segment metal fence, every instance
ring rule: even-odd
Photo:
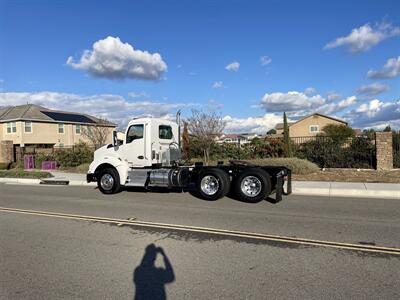
[[[303,158],[315,163],[322,168],[362,168],[371,169],[376,168],[376,158],[375,139],[366,136],[352,137],[350,138],[338,136],[316,136],[312,137],[295,137],[291,138],[291,144],[292,152],[295,157]]]
[[[41,144],[37,145],[27,145],[23,147],[21,147],[18,145],[14,145],[14,162],[21,161],[23,161],[25,155],[34,155],[38,154],[51,155],[58,151],[61,151],[66,150],[74,152],[78,149],[76,145],[70,146],[65,146],[63,147],[55,146],[51,144]],[[91,148],[94,152],[94,147],[90,146],[87,147]]]
[[[393,158],[393,167],[396,168],[400,168],[400,130],[397,132],[394,131],[392,136]]]

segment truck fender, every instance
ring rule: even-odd
[[[128,162],[123,161],[118,158],[114,157],[107,157],[107,159],[102,160],[99,162],[94,162],[90,165],[89,172],[90,173],[94,173],[94,174],[98,172],[102,169],[105,168],[112,167],[116,169],[119,175],[120,179],[120,184],[123,185],[127,182],[126,181],[128,174],[129,167],[127,163]]]

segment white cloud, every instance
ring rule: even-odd
[[[211,100],[208,100],[206,105],[205,106],[206,109],[212,111],[218,111],[222,109],[224,105],[213,99],[209,99]]]
[[[304,93],[309,96],[314,94],[316,93],[316,89],[313,87],[309,87],[305,89]]]
[[[258,117],[238,118],[233,117],[228,115],[223,118],[226,123],[225,132],[230,133],[228,132],[241,133],[249,133],[266,134],[267,131],[275,127],[275,124],[283,122],[283,118],[282,114],[268,113],[263,116]],[[289,119],[288,121],[293,121]]]
[[[167,70],[167,66],[159,53],[152,54],[146,51],[138,50],[134,49],[129,43],[124,43],[117,37],[108,36],[107,38],[94,42],[92,50],[85,50],[79,61],[75,62],[72,56],[69,57],[66,63],[73,68],[83,70],[96,77],[121,80],[124,79],[133,79],[156,80],[160,79],[163,73]]]
[[[226,70],[236,72],[238,71],[240,67],[240,63],[237,61],[235,61],[229,64],[225,67]]]
[[[325,114],[335,114],[342,111],[347,108],[357,103],[357,97],[355,96],[350,96],[336,103],[327,101],[326,104],[323,105],[315,109],[314,111],[317,112]]]
[[[332,102],[336,100],[340,99],[341,95],[335,92],[332,91],[327,93],[327,97],[326,98],[327,102]]]
[[[332,92],[328,93],[327,97],[324,97],[318,94],[310,94],[316,90],[312,88],[310,90],[306,89],[304,93],[296,91],[290,91],[286,93],[278,92],[264,95],[260,101],[259,106],[267,112],[287,112],[290,117],[297,118],[316,112],[327,114],[336,114],[357,103],[358,100],[356,96],[351,96],[341,100],[342,101],[337,101],[341,96]]]
[[[367,74],[368,79],[369,78],[380,79],[386,79],[393,78],[399,76],[400,76],[400,56],[396,57],[398,58],[392,58],[388,59],[386,63],[383,67],[381,71],[369,70]]]
[[[260,62],[261,66],[265,66],[271,63],[272,61],[272,59],[268,56],[261,56],[260,58]]]
[[[211,86],[214,88],[218,89],[219,88],[223,88],[224,86],[222,81],[217,81]]]
[[[284,111],[288,112],[313,109],[325,104],[326,100],[320,95],[309,96],[304,93],[295,91],[290,91],[286,93],[277,92],[269,94],[267,92],[262,98],[260,104],[266,111],[271,112],[280,112]]]
[[[149,97],[149,94],[143,91],[139,92],[129,92],[128,95],[130,98],[136,98]]]
[[[357,89],[357,94],[361,95],[370,96],[374,96],[381,93],[385,92],[389,90],[389,86],[383,84],[377,83],[373,83],[369,85],[364,85]]]
[[[392,102],[384,102],[378,99],[373,99],[367,103],[363,103],[356,108],[345,114],[345,118],[351,123],[359,127],[377,127],[385,125],[390,125],[395,128],[400,128],[400,100]]]
[[[119,95],[107,94],[92,95],[88,96],[68,93],[46,92],[31,93],[25,92],[12,92],[8,93],[0,93],[0,106],[19,105],[28,103],[40,105],[47,108],[75,112],[87,113],[91,115],[104,117],[118,124],[123,128],[131,118],[143,115],[151,115],[157,117],[167,117],[179,109],[196,107],[196,104],[190,103],[170,103],[153,100],[139,101],[128,101],[123,97]]]
[[[374,25],[366,24],[358,28],[354,28],[348,36],[340,37],[329,43],[323,48],[328,49],[339,47],[342,46],[346,46],[350,52],[355,53],[360,52],[364,52],[386,39],[400,35],[400,27],[395,27],[391,24],[386,22],[381,22]]]

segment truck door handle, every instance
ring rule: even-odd
[[[140,159],[144,159],[144,156],[141,155],[136,158]]]

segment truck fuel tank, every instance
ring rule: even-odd
[[[189,180],[190,173],[188,168],[182,167],[183,168],[160,169],[151,170],[149,174],[149,186],[170,187],[182,187],[186,186]]]

